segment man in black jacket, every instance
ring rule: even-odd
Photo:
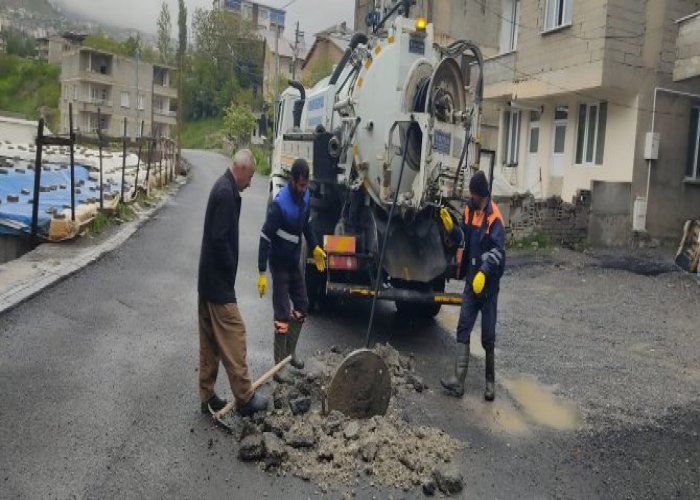
[[[246,360],[246,330],[237,306],[235,287],[239,253],[239,220],[241,208],[241,192],[249,187],[255,171],[255,160],[250,150],[243,149],[235,155],[232,167],[219,178],[212,188],[206,211],[199,267],[198,289],[199,295],[198,307],[200,350],[199,387],[202,413],[220,411],[227,403],[216,395],[214,389],[220,360],[226,370],[239,413],[249,415],[267,408],[268,400],[253,390]]]
[[[311,249],[318,271],[324,272],[326,255],[318,244],[313,229],[310,224],[310,194],[308,188],[310,172],[307,162],[303,159],[296,159],[292,165],[290,181],[278,194],[270,205],[260,238],[258,264],[259,275],[258,286],[260,297],[264,296],[267,287],[266,268],[269,260],[273,283],[274,335],[274,359],[276,364],[292,354],[291,365],[298,369],[302,369],[305,363],[297,356],[296,348],[300,333],[308,308],[308,301],[301,255],[303,236]],[[279,382],[291,382],[283,369],[274,378]]]

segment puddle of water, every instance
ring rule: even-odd
[[[519,377],[515,378],[502,378],[501,383],[517,403],[528,418],[539,425],[562,431],[572,431],[581,429],[584,423],[583,418],[575,403],[559,396],[555,395],[551,389],[528,377]]]
[[[530,434],[531,430],[529,424],[517,409],[509,402],[503,398],[497,398],[493,403],[485,404],[480,392],[473,394],[466,394],[463,399],[463,403],[468,412],[468,418],[472,418],[476,419],[476,423],[484,426],[494,432],[505,433],[515,436],[525,436]]]

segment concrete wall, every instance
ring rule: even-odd
[[[647,217],[647,233],[660,238],[680,238],[684,222],[689,219],[700,219],[700,184],[698,180],[693,181],[685,178],[687,155],[690,109],[692,105],[700,105],[700,98],[695,100],[680,96],[675,96],[661,93],[658,97],[655,129],[660,132],[661,136],[658,161],[652,162]],[[700,77],[696,82],[700,94]]]
[[[32,248],[28,238],[10,235],[0,235],[0,265],[20,257],[31,250]]]
[[[592,185],[591,198],[591,212],[588,231],[589,241],[592,245],[612,247],[617,246],[626,246],[632,239],[631,212],[632,203],[631,190],[631,184],[622,182],[615,183],[611,182],[594,181]]]

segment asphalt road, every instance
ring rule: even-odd
[[[237,460],[235,443],[200,414],[197,390],[196,276],[203,215],[210,187],[227,165],[225,158],[209,153],[187,152],[195,173],[176,198],[120,249],[0,318],[0,497],[5,498],[204,498],[308,498],[319,493],[312,483],[272,476]],[[462,462],[468,497],[631,497],[697,497],[700,490],[699,376],[692,364],[700,353],[700,340],[692,323],[673,323],[682,336],[673,355],[685,361],[687,370],[674,379],[674,364],[648,357],[649,343],[636,347],[644,375],[634,388],[607,384],[606,369],[611,369],[615,379],[635,386],[635,362],[614,365],[614,361],[597,364],[606,349],[585,335],[564,337],[578,357],[549,356],[542,335],[514,335],[520,326],[543,316],[550,329],[564,328],[574,320],[547,307],[541,311],[528,305],[528,297],[542,292],[518,284],[536,282],[549,261],[515,268],[504,280],[497,374],[499,381],[497,402],[488,406],[482,399],[483,364],[475,344],[465,400],[447,399],[438,389],[439,377],[450,368],[456,310],[444,311],[436,321],[416,323],[399,318],[391,305],[381,305],[377,320],[377,338],[417,357],[417,370],[431,388],[406,408],[405,419],[442,428],[466,443]],[[237,294],[247,328],[249,363],[255,377],[271,365],[271,303],[256,296],[257,243],[267,197],[266,180],[258,178],[244,195]],[[362,344],[369,309],[366,303],[351,302],[329,313],[317,313],[309,319],[299,346],[304,354],[333,345],[348,347]],[[644,412],[624,398],[619,403],[616,389],[664,402]],[[360,485],[357,497],[421,497],[420,490],[408,494]],[[676,274],[666,280],[679,285],[695,312],[700,299]],[[658,385],[647,389],[646,373],[661,365]],[[588,272],[585,266],[573,271],[558,269],[554,272],[575,276]],[[220,377],[218,392],[229,395],[224,376]],[[678,392],[670,401],[663,398],[663,390]],[[348,490],[341,488],[329,496],[342,496]],[[617,284],[621,276],[614,274],[606,278]],[[549,278],[562,282],[560,274]]]

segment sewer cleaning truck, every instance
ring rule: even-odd
[[[480,146],[479,140],[483,87],[483,59],[479,48],[465,39],[443,47],[434,42],[433,26],[421,18],[409,18],[410,2],[399,1],[376,19],[370,34],[355,33],[333,72],[309,89],[294,81],[282,92],[276,112],[272,169],[269,188],[271,201],[288,180],[293,160],[304,157],[310,165],[311,225],[328,253],[328,269],[320,274],[303,250],[309,300],[318,304],[337,296],[358,296],[393,301],[399,311],[426,316],[435,316],[443,304],[461,304],[461,294],[444,292],[447,280],[458,279],[461,251],[444,231],[438,214],[441,207],[449,208],[455,220],[461,220],[471,175],[479,168]]]

